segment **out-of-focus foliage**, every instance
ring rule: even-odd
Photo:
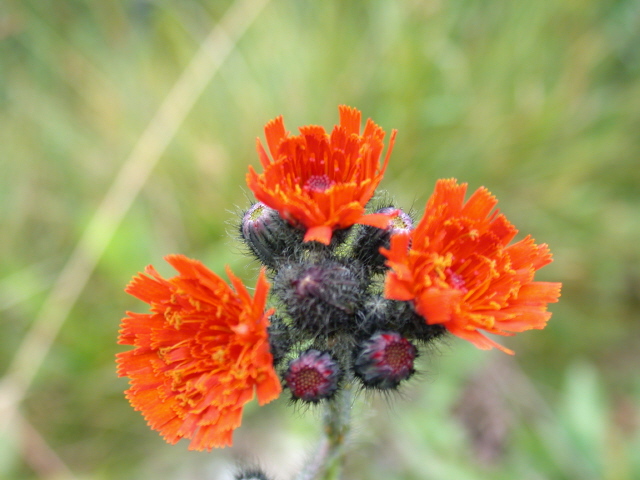
[[[234,458],[246,456],[267,466],[282,479],[290,477],[313,444],[319,415],[296,413],[280,404],[250,409],[232,450],[203,453],[187,452],[185,445],[166,446],[122,397],[127,381],[114,377],[117,327],[124,310],[145,308],[121,291],[132,275],[151,262],[162,267],[162,255],[179,252],[201,259],[219,273],[227,262],[252,283],[255,271],[226,232],[234,232],[235,211],[249,203],[244,177],[248,164],[258,165],[254,142],[266,121],[282,113],[290,130],[307,123],[334,124],[340,102],[355,106],[387,129],[400,130],[383,187],[397,198],[399,206],[421,210],[437,177],[456,177],[474,189],[485,184],[500,200],[500,208],[523,232],[551,245],[556,261],[541,272],[540,279],[564,282],[563,296],[546,331],[522,334],[507,344],[518,352],[514,359],[482,351],[454,340],[422,362],[427,375],[413,380],[405,398],[371,402],[374,408],[359,405],[347,479],[631,479],[640,477],[640,377],[640,108],[640,4],[634,0],[509,1],[425,0],[359,2],[271,0],[258,15],[190,111],[118,229],[58,335],[21,407],[21,422],[0,434],[0,479],[223,478]],[[234,2],[201,0],[105,2],[82,0],[15,0],[0,4],[0,366],[10,365],[55,280],[140,136],[204,39]]]

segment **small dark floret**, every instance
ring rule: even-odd
[[[408,379],[415,372],[414,363],[417,356],[417,349],[411,342],[396,332],[378,332],[366,341],[362,342],[356,355],[354,363],[355,373],[366,387],[381,389],[394,389],[404,380]]]
[[[303,353],[297,358],[291,361],[284,377],[287,386],[291,391],[293,399],[297,399],[309,402],[318,402],[323,399],[328,399],[336,392],[341,375],[341,369],[338,364],[328,352],[323,352],[313,349],[309,349]]]

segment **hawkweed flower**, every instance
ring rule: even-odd
[[[535,271],[551,262],[551,255],[546,244],[536,245],[530,236],[510,245],[518,230],[494,208],[497,201],[486,188],[478,188],[465,203],[466,184],[458,185],[455,179],[438,180],[433,194],[427,204],[422,219],[411,233],[392,236],[390,249],[381,249],[391,270],[387,274],[385,284],[385,297],[392,299],[413,302],[416,311],[430,324],[441,324],[451,333],[469,341],[481,349],[498,348],[507,353],[514,353],[483,335],[480,331],[501,335],[509,335],[526,330],[544,328],[551,314],[547,310],[547,304],[559,300],[561,283],[533,281]]]
[[[335,230],[345,229],[355,224],[363,224],[384,228],[389,224],[389,214],[365,214],[365,206],[372,196],[382,177],[388,163],[396,132],[392,132],[389,148],[382,166],[379,161],[384,145],[385,131],[369,118],[361,135],[361,111],[345,106],[339,106],[340,122],[329,135],[323,127],[312,125],[300,127],[300,135],[291,135],[286,130],[281,116],[267,123],[264,131],[271,159],[258,139],[257,146],[259,157],[265,172],[258,174],[250,165],[247,177],[247,184],[259,201],[278,211],[281,217],[295,226],[305,230],[304,242],[315,241],[328,245]]]
[[[117,354],[118,374],[130,378],[130,387],[126,394],[133,407],[142,413],[151,428],[158,430],[170,444],[184,438],[191,439],[189,449],[200,450],[231,445],[233,430],[240,425],[243,406],[256,395],[261,406],[280,396],[281,385],[273,366],[267,331],[272,310],[264,311],[269,288],[263,270],[259,275],[253,299],[239,279],[227,270],[232,287],[199,262],[180,255],[171,255],[165,259],[178,271],[178,275],[169,279],[162,278],[152,266],[147,267],[146,272],[133,278],[125,291],[150,305],[151,313],[129,313],[122,321],[118,344],[135,346],[135,349]]]

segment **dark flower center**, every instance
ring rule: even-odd
[[[387,346],[384,351],[384,360],[383,364],[386,363],[394,374],[398,375],[410,370],[412,368],[415,357],[415,351],[409,342],[404,339],[400,339],[397,343],[392,343]]]
[[[296,376],[295,381],[290,383],[297,397],[312,396],[317,395],[317,392],[323,387],[326,382],[325,377],[315,368],[310,367],[299,370]]]
[[[378,332],[369,339],[361,344],[359,353],[355,356],[355,373],[366,387],[377,388],[383,390],[396,388],[404,380],[408,379],[414,372],[414,361],[417,356],[417,349],[410,341],[396,332]]]
[[[331,397],[336,392],[340,371],[339,366],[328,353],[310,349],[303,353],[296,359],[291,361],[284,377],[286,384],[290,389],[294,399],[299,399],[304,401],[317,402],[322,399]]]

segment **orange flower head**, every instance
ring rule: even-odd
[[[456,179],[438,180],[433,194],[427,203],[423,217],[412,233],[392,236],[390,249],[381,249],[389,267],[385,282],[385,296],[390,299],[412,301],[417,312],[430,324],[442,324],[451,333],[469,341],[481,349],[498,348],[507,353],[514,353],[481,334],[480,330],[494,334],[509,335],[526,330],[544,328],[551,314],[547,310],[547,303],[558,301],[561,283],[533,282],[534,272],[553,260],[546,244],[536,245],[530,236],[510,245],[518,230],[494,208],[497,201],[486,188],[480,188],[465,202],[466,184],[458,185]]]
[[[133,278],[125,291],[150,305],[151,313],[140,314],[128,312],[121,325],[118,344],[133,345],[135,349],[117,354],[118,374],[130,378],[130,387],[126,394],[132,406],[143,414],[151,428],[158,430],[170,444],[184,438],[191,439],[190,449],[200,450],[231,445],[233,430],[240,425],[243,406],[253,398],[255,392],[262,406],[280,395],[281,385],[274,369],[267,333],[268,319],[274,310],[264,311],[269,287],[263,270],[259,275],[253,299],[238,278],[227,269],[233,288],[199,262],[180,255],[172,255],[165,258],[180,274],[170,279],[163,279],[152,266],[147,267],[146,272]]]
[[[265,134],[271,159],[258,139],[257,149],[264,172],[258,175],[250,165],[247,175],[247,184],[258,200],[279,212],[280,216],[296,226],[306,229],[304,241],[315,241],[329,245],[334,230],[347,228],[357,223],[386,228],[389,222],[390,215],[380,214],[365,214],[364,208],[380,182],[387,165],[396,134],[394,129],[386,156],[382,165],[379,161],[383,148],[384,130],[368,118],[362,135],[360,131],[361,112],[354,108],[339,106],[340,122],[329,135],[323,127],[311,125],[300,128],[300,135],[292,136],[285,129],[282,116],[270,121],[265,127]]]

